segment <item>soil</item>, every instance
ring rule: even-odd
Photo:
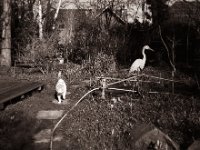
[[[140,93],[114,92],[110,91],[106,93],[106,99],[101,99],[101,92],[95,92],[89,95],[84,99],[71,111],[69,113],[59,125],[55,131],[55,135],[61,135],[65,138],[60,142],[53,142],[53,149],[57,150],[80,150],[78,149],[84,150],[93,149],[97,150],[108,149],[128,149],[126,150],[133,149],[133,141],[132,137],[135,128],[138,124],[149,123],[153,124],[178,144],[179,144],[181,149],[186,149],[196,139],[200,138],[200,120],[199,115],[200,105],[199,96],[194,90],[193,86],[184,86],[177,85],[177,93],[172,94],[169,88],[171,84],[167,83],[162,85],[147,85],[143,84],[140,87]],[[10,75],[1,75],[1,80],[12,79],[19,80],[26,79],[32,81],[39,81],[44,82],[46,86],[40,93],[36,92],[32,93],[32,95],[28,95],[23,99],[10,101],[4,110],[0,112],[0,150],[36,150],[48,149],[49,144],[34,144],[33,137],[34,135],[43,129],[52,129],[59,120],[42,120],[36,119],[38,111],[45,110],[65,110],[65,113],[86,93],[91,89],[97,87],[96,83],[90,87],[84,82],[87,78],[83,75],[69,83],[67,78],[69,92],[72,93],[66,98],[70,100],[68,105],[59,105],[51,102],[55,99],[54,95],[55,93],[54,88],[56,81],[56,73],[50,73],[46,75],[39,73],[30,74]],[[123,87],[127,88],[125,84],[121,84],[113,87]],[[158,91],[158,93],[148,93],[150,91]],[[119,78],[125,75],[118,75]],[[188,91],[187,93],[183,91]]]

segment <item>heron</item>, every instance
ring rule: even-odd
[[[141,71],[143,68],[144,70],[144,68],[146,61],[146,57],[145,50],[148,50],[155,51],[152,49],[147,45],[145,45],[144,47],[143,45],[142,52],[143,58],[141,59],[136,59],[131,66],[130,71],[129,69],[129,74],[135,71]]]

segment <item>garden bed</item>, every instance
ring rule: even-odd
[[[171,95],[173,94],[163,94],[164,90],[153,94],[148,93],[149,87],[143,85],[140,93],[111,93],[113,92],[106,93],[106,99],[101,99],[101,92],[97,92],[88,96],[84,99],[71,111],[69,113],[59,125],[55,131],[55,135],[62,135],[63,139],[60,143],[53,142],[53,149],[116,149],[134,149],[133,139],[133,135],[138,124],[152,124],[170,137],[175,142],[179,145],[181,149],[186,149],[191,143],[192,145],[194,139],[198,139],[200,134],[199,125],[200,125],[199,112],[200,106],[199,95],[182,93]],[[26,78],[31,81],[43,81],[46,85],[44,90],[40,93],[35,94],[23,101],[13,102],[5,110],[0,113],[0,147],[6,150],[19,149],[45,149],[49,147],[49,144],[44,145],[34,144],[33,137],[34,135],[44,129],[52,129],[59,120],[42,120],[36,119],[37,113],[42,110],[64,110],[66,112],[89,90],[82,81],[84,81],[89,76],[81,74],[82,76],[76,75],[80,78],[74,78],[68,85],[69,90],[71,93],[68,98],[69,100],[69,105],[58,105],[52,102],[54,99],[54,88],[57,78],[57,72],[53,72],[48,74],[34,74],[30,75],[22,74],[14,77],[17,79]],[[8,76],[1,77],[7,79],[11,78],[12,74]],[[94,83],[91,89],[96,87],[97,83]],[[124,75],[117,78],[125,78]],[[144,74],[148,74],[148,69]],[[166,73],[163,77],[167,77]]]

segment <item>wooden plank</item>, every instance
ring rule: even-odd
[[[19,86],[16,86],[16,85],[9,89],[4,90],[0,95],[0,103],[3,103],[4,102],[12,99],[27,93],[42,86],[44,86],[40,83],[34,82],[32,83],[21,83],[17,85]]]
[[[6,92],[11,90],[15,90],[23,86],[27,86],[26,85],[31,83],[32,82],[24,81],[19,82],[11,81],[12,82],[8,81],[6,83],[4,82],[0,82],[0,95]]]
[[[43,86],[43,84],[38,82],[31,82],[23,83],[23,82],[18,84],[17,85],[15,81],[15,84],[12,84],[12,82],[9,83],[15,86],[10,87],[10,85],[6,86],[11,88],[7,88],[5,87],[4,91],[3,88],[1,93],[0,91],[0,103],[3,103],[9,100],[13,99],[17,97],[25,94],[38,88]]]
[[[0,82],[0,95],[5,92],[6,92],[12,89],[15,89],[22,85],[22,83],[18,82],[10,82],[6,81],[8,82]]]

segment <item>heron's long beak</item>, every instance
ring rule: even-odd
[[[153,49],[149,48],[149,50],[154,51]]]

